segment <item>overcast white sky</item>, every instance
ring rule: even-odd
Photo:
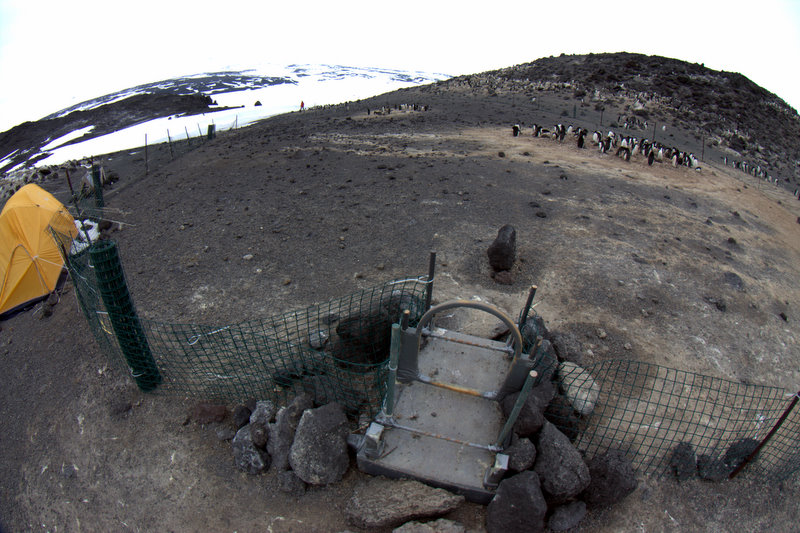
[[[800,0],[617,2],[573,0],[462,2],[406,0],[396,3],[369,1],[246,2],[237,0],[138,0],[130,3],[105,0],[0,0],[0,132],[26,120],[34,120],[80,101],[142,83],[199,72],[256,66],[260,63],[322,63],[428,71],[454,75],[479,72],[527,62],[552,54],[626,51],[667,56],[699,63],[718,70],[738,71],[790,103],[796,109],[800,108]]]

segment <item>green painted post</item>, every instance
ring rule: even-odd
[[[135,310],[127,285],[115,241],[105,240],[91,244],[89,250],[91,264],[94,268],[98,283],[98,289],[111,322],[117,341],[131,371],[132,376],[141,390],[148,391],[155,389],[162,380],[160,373],[151,353],[149,345]]]

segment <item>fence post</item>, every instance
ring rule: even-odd
[[[112,240],[93,242],[89,248],[90,259],[97,278],[99,292],[109,317],[117,341],[138,387],[145,392],[156,388],[162,379],[134,307],[126,282],[119,257],[116,242]]]
[[[768,442],[781,426],[797,404],[800,397],[800,390],[794,396],[789,405],[776,423],[770,431],[758,445],[729,476],[729,479],[733,479],[759,452]]]
[[[100,209],[104,208],[103,187],[101,177],[101,170],[99,165],[93,164],[91,169],[92,175],[92,179],[94,190],[95,203],[95,207]],[[99,219],[99,215],[97,218]]]
[[[170,134],[169,129],[167,129],[168,141],[169,148],[170,154],[171,159],[174,159],[174,155],[172,146],[171,142],[171,138]]]
[[[148,175],[149,173],[148,149],[147,135],[146,133],[145,136],[145,143],[144,147],[145,151],[145,174]]]

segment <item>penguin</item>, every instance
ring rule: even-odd
[[[518,137],[520,133],[520,126],[517,124],[516,124],[512,126],[512,133],[514,137]]]
[[[585,135],[583,131],[580,131],[578,135],[577,143],[577,147],[580,149],[584,148],[584,135]]]
[[[650,150],[648,156],[648,166],[652,166],[653,163],[655,159],[655,152],[652,150]]]

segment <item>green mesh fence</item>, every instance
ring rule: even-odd
[[[379,409],[385,389],[391,324],[397,321],[403,309],[410,309],[412,326],[422,317],[426,285],[424,278],[397,280],[318,305],[268,318],[229,325],[172,324],[137,318],[127,289],[123,290],[124,276],[112,241],[101,241],[75,254],[68,254],[67,263],[81,308],[102,348],[111,354],[112,363],[131,374],[141,388],[158,393],[219,400],[242,401],[250,398],[269,399],[283,405],[301,392],[310,393],[320,405],[335,400],[352,413],[375,413]]]
[[[789,404],[792,397],[780,388],[746,384],[634,361],[610,360],[586,368],[599,390],[594,410],[588,416],[580,416],[561,393],[551,405],[548,416],[562,431],[573,439],[576,447],[590,457],[611,448],[623,450],[628,454],[637,470],[658,475],[671,474],[676,450],[680,445],[696,454],[700,464],[726,469],[726,474],[733,470],[733,453],[744,445],[745,449],[762,440],[778,421]],[[800,469],[800,448],[797,443],[800,426],[800,409],[794,409],[772,438],[748,467],[748,472],[779,480]]]
[[[391,324],[398,321],[403,309],[411,310],[410,325],[415,326],[423,314],[427,283],[424,277],[394,281],[293,312],[232,325],[171,324],[138,318],[125,284],[123,270],[113,242],[103,241],[88,246],[73,242],[69,236],[54,234],[65,258],[81,308],[98,343],[114,365],[131,374],[141,388],[161,394],[234,401],[256,398],[286,404],[301,391],[311,394],[320,405],[335,400],[353,414],[376,414],[386,391]],[[670,474],[677,449],[688,449],[707,465],[718,465],[728,474],[733,450],[759,442],[774,428],[794,396],[778,388],[736,382],[636,361],[609,360],[584,368],[560,369],[552,351],[540,347],[530,359],[540,378],[554,370],[562,386],[545,414],[588,458],[612,448],[625,451],[638,471],[659,475]],[[747,473],[779,481],[800,470],[800,406],[789,412],[785,421],[747,467]],[[523,325],[524,352],[529,353],[544,334],[544,322],[535,315]],[[562,385],[572,377],[584,394],[579,400]],[[594,390],[581,372],[588,373],[595,385]],[[577,408],[590,402],[594,409]]]

